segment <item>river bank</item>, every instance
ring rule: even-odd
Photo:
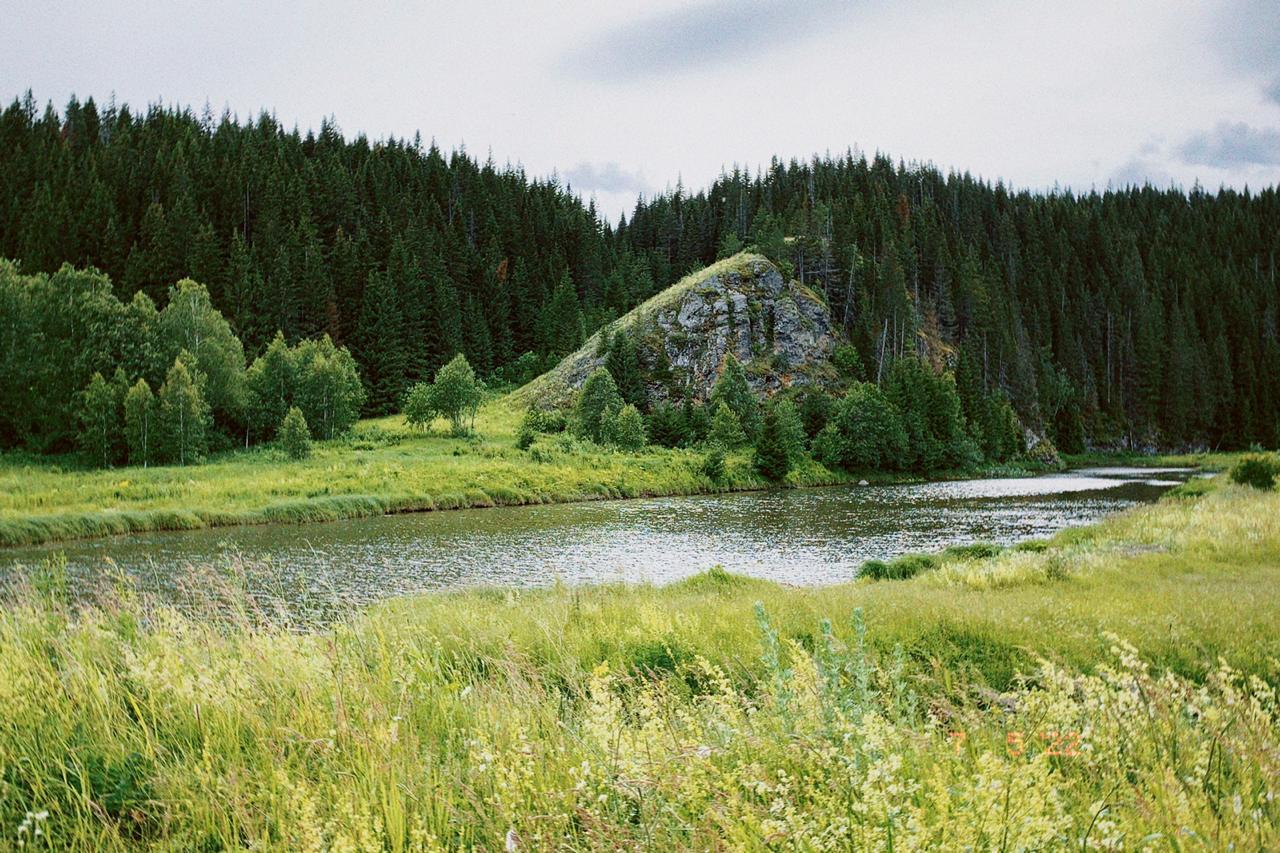
[[[395,600],[324,631],[297,635],[247,611],[236,625],[203,623],[140,603],[126,593],[87,611],[67,604],[55,572],[39,574],[0,619],[0,831],[7,844],[38,828],[59,849],[198,848],[326,849],[577,848],[742,846],[977,847],[1139,846],[1154,837],[1262,849],[1280,844],[1280,808],[1273,793],[1280,734],[1274,689],[1280,675],[1280,497],[1219,482],[1205,496],[1168,498],[1090,527],[1065,531],[1043,546],[982,556],[956,551],[916,578],[799,590],[713,571],[670,586],[486,590]]]
[[[706,451],[652,447],[636,452],[621,452],[575,442],[523,451],[514,446],[521,411],[503,398],[488,403],[478,415],[475,438],[462,439],[412,430],[400,416],[362,421],[347,439],[315,443],[312,457],[296,462],[270,446],[229,452],[198,466],[78,470],[29,456],[0,456],[0,547],[164,530],[189,530],[240,525],[305,523],[434,510],[573,502],[602,499],[684,495],[764,489],[771,485],[754,470],[749,450],[728,455],[723,478],[713,481],[701,470]],[[789,486],[822,486],[866,480],[873,483],[916,481],[920,478],[881,472],[855,475],[831,471],[809,459],[788,474]],[[951,472],[950,477],[1017,475],[1039,470],[1033,463]]]

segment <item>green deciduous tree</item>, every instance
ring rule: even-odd
[[[128,447],[128,457],[130,464],[147,467],[154,454],[156,406],[155,396],[146,380],[141,377],[128,391],[124,400],[124,411],[126,442]]]
[[[319,439],[329,440],[350,430],[357,420],[365,395],[355,360],[346,348],[335,346],[329,335],[325,334],[321,338],[302,341],[295,347],[294,358],[295,389],[292,400],[301,410],[315,437]]]
[[[976,451],[965,435],[961,406],[955,383],[951,376],[937,374],[926,364],[916,358],[901,358],[892,365],[885,386],[885,395],[899,411],[907,437],[907,467],[926,472],[958,467],[972,461]]]
[[[209,293],[204,285],[185,278],[169,289],[168,302],[158,316],[156,322],[157,335],[156,352],[162,363],[171,364],[183,350],[192,355],[194,367],[204,376],[202,390],[217,425],[228,431],[238,428],[243,422],[245,403],[244,379],[245,361],[243,346],[224,317],[212,304]]]
[[[95,372],[82,395],[79,440],[80,448],[88,460],[101,467],[110,467],[120,461],[119,449],[123,442],[122,421],[122,409],[123,397],[119,383],[107,381],[101,373]]]
[[[296,381],[295,355],[286,342],[282,333],[278,332],[261,356],[255,359],[246,374],[247,410],[249,427],[252,435],[256,440],[268,440],[273,437],[292,403]]]
[[[194,357],[183,350],[175,360],[158,395],[158,413],[157,424],[160,450],[165,460],[180,465],[199,463],[207,450],[207,436],[210,419],[210,410],[201,388],[201,378],[194,367]]]
[[[474,428],[475,415],[484,396],[484,384],[477,379],[473,370],[464,355],[459,354],[437,372],[434,383],[430,386],[421,383],[412,390],[406,401],[405,411],[406,419],[411,425],[424,427],[437,417],[446,418],[450,422],[452,434],[459,436],[469,434]]]
[[[638,450],[646,444],[646,435],[643,417],[634,405],[627,403],[617,412],[608,430],[610,443],[624,450]]]
[[[828,468],[861,471],[898,468],[905,453],[908,439],[899,412],[880,390],[870,383],[857,383],[835,406],[831,419],[814,440],[814,455]]]

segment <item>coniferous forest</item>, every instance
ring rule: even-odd
[[[26,95],[0,114],[0,253],[26,275],[93,266],[102,274],[63,272],[25,312],[5,303],[0,351],[0,446],[65,450],[76,432],[57,402],[74,398],[95,370],[108,377],[127,351],[156,389],[171,384],[179,407],[184,359],[208,375],[200,347],[234,357],[237,338],[249,363],[276,348],[308,363],[334,364],[342,400],[372,415],[398,410],[407,391],[461,352],[480,375],[508,384],[526,381],[581,344],[587,335],[689,271],[752,245],[825,299],[872,382],[888,376],[892,363],[910,354],[954,371],[962,396],[1003,393],[1025,423],[1046,430],[1060,448],[1233,448],[1277,442],[1280,407],[1280,201],[1274,188],[1251,192],[1135,188],[1086,194],[1017,192],[976,178],[854,153],[725,174],[705,191],[674,190],[639,202],[622,222],[606,222],[569,187],[419,140],[347,138],[332,120],[305,134],[263,114],[251,121],[155,105],[141,111],[73,99],[61,114]],[[74,371],[46,363],[34,383],[29,342],[62,329],[80,329]],[[210,399],[225,426],[254,432],[249,410]],[[186,292],[203,321],[168,307],[173,295]],[[295,403],[292,391],[271,397],[273,418]],[[96,391],[127,398],[122,378]],[[365,387],[351,389],[351,357]],[[112,323],[112,335],[95,335],[95,322]]]

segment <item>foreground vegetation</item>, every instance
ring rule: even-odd
[[[1176,497],[1030,548],[962,548],[935,558],[933,570],[907,581],[862,581],[832,588],[790,589],[712,571],[668,587],[475,591],[395,601],[331,629],[303,635],[277,628],[252,609],[216,622],[147,605],[120,589],[88,609],[69,605],[55,564],[35,573],[0,618],[0,843],[68,849],[348,849],[713,847],[846,849],[1273,848],[1280,843],[1280,712],[1275,698],[1280,652],[1280,496],[1223,482],[1203,497]]]

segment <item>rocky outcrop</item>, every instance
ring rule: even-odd
[[[608,339],[617,334],[630,334],[636,343],[640,361],[650,379],[650,398],[655,401],[686,395],[696,400],[707,399],[730,352],[745,366],[749,382],[757,393],[767,395],[792,386],[833,381],[836,375],[829,361],[837,342],[828,309],[819,296],[796,282],[786,282],[776,266],[760,255],[740,254],[693,274],[603,329],[557,367],[521,391],[545,402],[581,386],[591,372],[604,363]]]

